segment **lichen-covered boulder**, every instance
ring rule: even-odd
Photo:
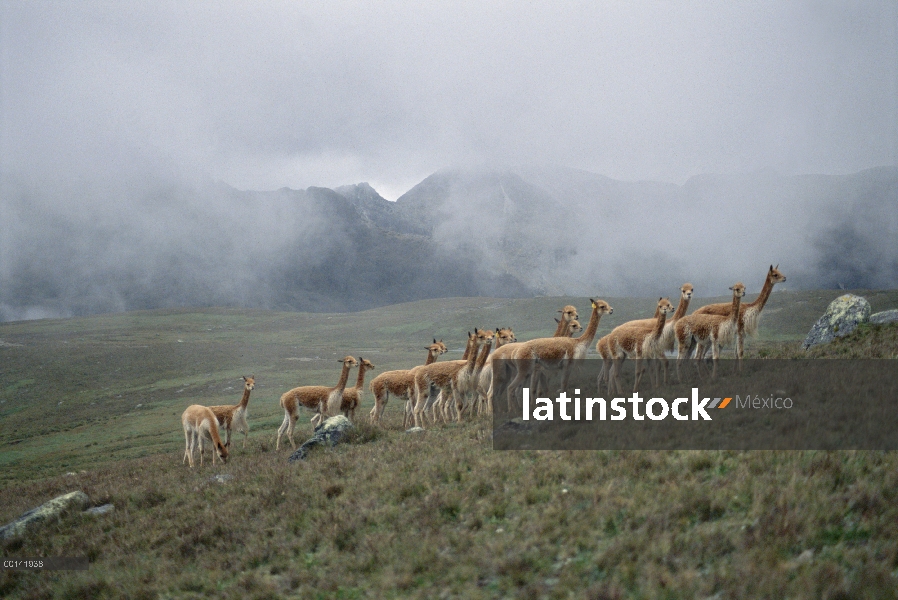
[[[870,304],[865,298],[851,294],[846,294],[834,300],[828,307],[825,313],[813,326],[803,343],[803,348],[807,349],[812,346],[830,342],[837,337],[842,337],[854,331],[859,324],[866,322],[870,319],[871,311]]]
[[[116,509],[113,504],[108,503],[101,506],[93,507],[86,510],[83,514],[92,515],[102,515],[107,514],[112,512]]]
[[[304,460],[311,446],[320,445],[334,446],[342,439],[346,432],[353,427],[351,421],[343,415],[339,415],[327,419],[323,423],[316,427],[313,437],[300,446],[288,459],[288,462],[294,462],[298,460]]]
[[[889,310],[876,313],[870,316],[869,322],[872,324],[882,324],[894,322],[898,322],[898,309],[893,309]]]
[[[41,522],[60,517],[64,513],[75,510],[80,511],[84,510],[90,503],[88,496],[83,491],[76,491],[55,498],[34,509],[27,511],[14,521],[0,528],[0,539],[9,539],[23,534],[31,527]]]

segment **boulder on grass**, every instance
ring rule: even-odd
[[[67,512],[75,510],[80,511],[84,510],[90,503],[88,496],[83,491],[76,491],[55,498],[34,509],[27,511],[14,521],[0,528],[0,539],[9,539],[23,534],[30,528],[40,523],[54,518],[58,518]]]
[[[898,308],[880,312],[871,315],[869,321],[872,324],[882,324],[894,322],[898,322]]]
[[[313,437],[300,446],[288,459],[288,462],[293,462],[305,459],[311,446],[320,445],[334,446],[342,439],[346,432],[353,427],[351,421],[343,415],[339,415],[327,419],[323,423],[316,427]]]
[[[807,349],[813,346],[830,342],[837,337],[843,337],[854,331],[859,324],[867,322],[870,318],[871,312],[870,304],[865,298],[851,294],[846,294],[834,300],[828,307],[825,313],[813,326],[803,343],[803,348]]]

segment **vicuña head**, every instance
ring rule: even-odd
[[[563,335],[558,337],[571,337],[575,334],[581,332],[583,329],[582,325],[579,320],[573,319],[567,323],[566,328],[561,331]],[[556,318],[555,321],[561,325],[565,322]]]
[[[773,283],[781,283],[786,281],[786,276],[781,273],[778,269],[778,263],[776,266],[770,265],[768,273],[768,279]]]
[[[567,305],[562,309],[558,311],[562,315],[561,320],[565,321],[569,321],[580,318],[575,306],[571,305]]]
[[[598,300],[590,299],[591,307],[596,310],[601,314],[613,314],[613,308],[606,302],[602,300]]]
[[[558,311],[561,315],[560,319],[556,318],[557,327],[553,337],[564,337],[570,335],[568,325],[572,321],[578,319],[579,317],[576,307],[572,305],[568,305]]]
[[[425,348],[425,349],[429,351],[432,358],[436,359],[435,358],[447,352],[448,348],[442,339],[438,341],[434,338],[432,344]]]
[[[497,347],[501,347],[503,345],[516,342],[516,336],[511,328],[497,328],[495,334],[495,339]]]

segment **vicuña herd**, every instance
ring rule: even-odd
[[[394,370],[379,374],[368,384],[375,402],[369,416],[370,423],[379,423],[391,395],[406,401],[403,427],[463,419],[465,414],[492,414],[496,394],[504,392],[510,409],[522,388],[528,383],[536,393],[549,390],[550,376],[560,377],[560,388],[565,390],[574,360],[584,358],[596,335],[601,317],[614,313],[607,301],[591,299],[591,315],[584,332],[575,306],[561,308],[554,336],[518,342],[511,328],[470,330],[461,360],[438,361],[448,346],[435,338],[428,347],[424,363],[406,370]],[[676,370],[680,378],[682,361],[691,357],[699,370],[709,348],[715,377],[721,349],[733,345],[738,364],[742,363],[745,336],[757,333],[760,315],[775,284],[786,281],[786,277],[771,264],[759,296],[751,303],[742,303],[746,288],[740,281],[731,286],[732,302],[706,305],[686,316],[694,290],[689,282],[682,285],[676,309],[668,298],[659,297],[654,317],[622,323],[597,341],[596,350],[603,362],[597,382],[599,390],[606,385],[607,395],[624,394],[620,371],[625,360],[631,357],[635,364],[634,393],[647,370],[646,361],[652,364],[650,375],[653,386],[668,379],[667,353],[677,349]],[[343,365],[336,386],[299,386],[288,391],[279,398],[285,416],[277,432],[276,451],[284,434],[295,450],[294,430],[301,406],[314,412],[311,421],[315,426],[338,411],[353,420],[363,397],[365,375],[377,367],[367,359],[347,356],[338,361]],[[193,404],[181,415],[186,444],[184,461],[194,466],[194,451],[199,446],[201,466],[205,441],[211,440],[213,465],[216,457],[228,460],[232,429],[244,434],[243,449],[248,435],[247,406],[256,378],[243,376],[244,390],[240,404],[207,407]],[[346,388],[351,368],[359,367],[355,386]],[[220,427],[226,431],[225,443],[219,435]],[[509,382],[500,391],[497,382]]]

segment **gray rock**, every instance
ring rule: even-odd
[[[858,325],[869,320],[871,312],[870,304],[865,298],[850,294],[846,294],[834,300],[829,306],[824,314],[811,329],[803,344],[803,348],[807,349],[816,345],[830,342],[837,337],[842,337],[854,331]]]
[[[881,324],[894,322],[898,322],[898,309],[893,309],[889,310],[876,313],[870,316],[869,322],[873,324]]]
[[[515,418],[505,422],[498,427],[498,431],[526,434],[532,434],[533,425],[526,423],[520,418]]]
[[[294,462],[300,460],[304,460],[309,450],[312,446],[319,445],[334,446],[342,439],[346,432],[353,427],[351,421],[343,415],[339,415],[329,418],[317,427],[313,436],[301,446],[288,458],[288,462]]]
[[[91,515],[101,515],[113,512],[115,508],[113,504],[104,504],[104,505],[87,509],[84,513]]]
[[[89,504],[89,498],[83,491],[76,491],[55,498],[34,509],[27,511],[14,521],[0,528],[0,539],[9,539],[24,534],[26,530],[46,520],[59,517],[66,512],[72,510],[83,511]]]
[[[413,427],[411,428],[406,430],[405,433],[421,433],[426,431],[425,428],[421,427]]]
[[[210,480],[211,482],[222,483],[222,484],[234,478],[234,475],[230,474],[219,474],[211,477]]]

